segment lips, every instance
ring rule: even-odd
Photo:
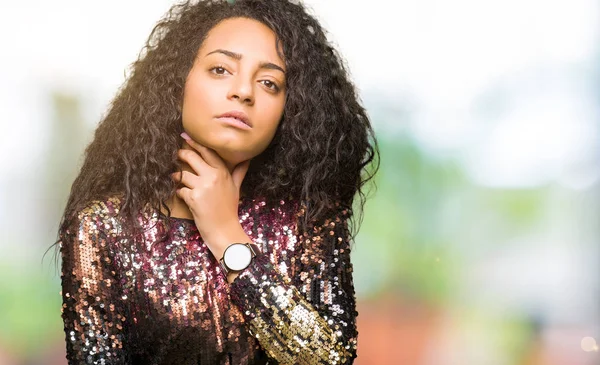
[[[219,118],[234,118],[242,122],[252,128],[252,124],[247,115],[247,114],[241,111],[230,111],[225,113],[218,116],[216,117]]]

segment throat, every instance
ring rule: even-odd
[[[166,205],[167,205],[171,212],[171,217],[176,218],[194,219],[193,215],[189,208],[183,199],[179,198],[175,193],[170,199],[166,201]],[[165,208],[161,206],[161,212],[167,217],[167,212]]]

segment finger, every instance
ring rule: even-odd
[[[190,138],[186,138],[186,143],[200,154],[207,164],[214,168],[226,168],[226,165],[222,158],[213,150],[198,143]]]
[[[250,160],[246,160],[246,161],[239,163],[234,169],[232,173],[232,178],[236,187],[238,188],[238,192],[240,188],[244,178],[248,170],[250,164]]]
[[[194,187],[198,186],[198,181],[199,177],[196,175],[188,171],[181,171],[183,172],[178,172],[171,174],[172,179],[175,181],[182,184],[187,187],[191,189],[196,188]]]
[[[213,168],[208,164],[206,162],[199,153],[194,150],[190,149],[178,149],[177,155],[180,159],[188,164],[197,175],[202,175],[207,173],[208,169]]]
[[[185,203],[189,206],[190,206],[190,200],[189,198],[192,191],[191,189],[184,187],[182,188],[176,189],[176,195],[177,195],[182,199],[183,199]]]

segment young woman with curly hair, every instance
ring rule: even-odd
[[[354,232],[353,200],[358,194],[361,214],[366,197],[361,188],[378,169],[378,151],[371,124],[340,58],[328,42],[320,25],[300,3],[284,0],[193,1],[175,5],[155,27],[128,78],[100,122],[72,187],[59,229],[57,247],[62,259],[62,308],[68,364],[351,364],[356,356],[357,340],[355,295],[350,255]]]

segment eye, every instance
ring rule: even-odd
[[[218,65],[209,69],[210,72],[217,75],[222,75],[225,74],[220,72],[222,71],[227,71],[222,65]],[[218,72],[213,72],[213,70],[217,71]]]
[[[279,91],[281,89],[275,83],[269,80],[262,80],[264,81],[266,86],[270,89],[275,91]]]

